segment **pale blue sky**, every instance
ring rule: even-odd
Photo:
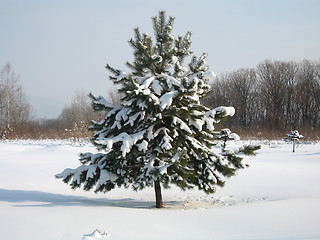
[[[243,67],[254,67],[264,59],[291,61],[299,61],[305,59],[320,60],[320,1],[316,0],[202,0],[193,1],[181,0],[82,0],[0,0],[0,67],[2,68],[7,62],[11,63],[16,73],[20,75],[20,80],[36,111],[38,117],[56,118],[64,106],[70,103],[74,93],[78,90],[105,96],[111,86],[107,72],[104,67],[108,63],[117,68],[124,69],[126,60],[132,60],[132,51],[127,42],[133,35],[133,28],[139,27],[142,32],[152,33],[151,17],[157,15],[159,10],[166,10],[167,14],[176,18],[173,32],[175,36],[185,34],[188,30],[192,31],[192,47],[196,56],[206,51],[209,55],[207,61],[211,69],[218,74]]]

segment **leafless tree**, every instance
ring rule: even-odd
[[[319,110],[320,112],[320,90],[319,63],[312,62],[305,59],[300,66],[298,77],[296,101],[298,112],[299,117],[298,122],[305,127],[320,127],[319,121],[320,119]]]
[[[252,111],[255,106],[254,100],[256,83],[256,75],[254,69],[245,69],[244,68],[234,71],[228,75],[230,92],[232,92],[229,97],[233,100],[229,103],[236,108],[237,114],[237,124],[247,127],[253,121],[252,117],[253,113]]]
[[[109,99],[111,103],[112,103],[117,106],[119,106],[121,103],[121,97],[119,93],[115,88],[111,88],[111,90],[110,88],[107,95],[107,99]]]
[[[90,99],[87,94],[83,91],[76,91],[72,99],[71,105],[68,106],[68,105],[64,107],[59,117],[59,119],[62,123],[65,128],[71,129],[73,128],[75,124],[79,126],[83,124],[84,122],[87,127],[89,125],[91,121],[95,119],[95,115],[92,108]]]
[[[70,133],[69,136],[78,137],[86,137],[89,135],[88,128],[91,124],[92,121],[96,121],[100,120],[101,116],[99,116],[99,113],[95,112],[92,106],[92,99],[89,98],[89,94],[83,91],[76,91],[73,96],[71,104],[64,107],[56,121],[54,121],[54,128],[59,130],[64,129],[65,131]],[[121,103],[120,96],[113,91],[111,89],[108,93],[108,97],[114,105]]]
[[[228,120],[228,128],[235,124],[238,127],[250,127],[254,126],[258,129],[262,129],[270,131],[276,131],[291,130],[296,128],[311,129],[320,129],[320,62],[305,60],[301,62],[290,62],[266,60],[253,69],[241,69],[228,73],[221,74],[212,84],[213,93],[205,100],[206,105],[210,107],[215,107],[221,105],[230,105],[235,107],[236,111],[236,115]]]
[[[15,73],[8,62],[1,70],[0,75],[0,127],[2,136],[4,132],[12,131],[16,129],[21,128],[23,124],[26,124],[33,116],[33,111],[30,102],[28,98],[24,92],[23,88],[19,81],[19,77]]]
[[[206,105],[212,108],[222,105],[230,105],[235,107],[237,113],[235,117],[228,120],[230,123],[238,125],[244,127],[248,127],[252,123],[254,114],[254,110],[253,110],[256,106],[255,100],[256,78],[256,74],[254,69],[243,68],[232,72],[223,74],[216,79],[212,84],[213,93],[205,100]]]
[[[294,92],[294,88],[296,83],[296,79],[297,67],[296,63],[290,62],[273,61],[267,60],[264,62],[259,64],[257,68],[258,79],[259,83],[260,91],[260,96],[262,101],[265,108],[265,121],[268,122],[269,127],[277,129],[286,127],[288,123],[292,124],[293,119],[292,118],[292,100]]]

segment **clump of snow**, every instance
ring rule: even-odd
[[[173,99],[177,93],[177,91],[171,91],[169,92],[168,92],[162,95],[160,99],[160,106],[161,110],[165,110],[163,109],[170,107],[173,101]]]
[[[225,116],[233,116],[235,113],[235,109],[234,107],[230,107],[220,106],[222,107],[218,107],[212,110],[216,112],[216,113],[221,112],[225,114]]]
[[[198,131],[202,131],[202,128],[205,122],[204,120],[198,119],[192,120],[194,119],[189,119],[189,121],[188,121],[190,125],[194,126]]]
[[[221,115],[225,117],[229,116],[233,116],[235,114],[235,110],[234,107],[229,107],[221,106],[216,108],[215,108],[205,113],[205,117],[207,118],[203,119],[206,121],[207,127],[210,131],[213,131],[214,129],[213,123],[218,123],[220,121],[216,119],[216,115]]]
[[[145,152],[147,150],[148,146],[148,142],[145,140],[144,140],[140,143],[135,145],[137,146],[139,151],[144,151]]]
[[[106,108],[113,109],[115,106],[111,103],[105,100],[106,99],[102,96],[96,97],[97,100],[94,100],[93,103],[97,104],[102,105]]]
[[[152,88],[156,95],[157,94],[159,96],[160,96],[163,90],[163,88],[160,83],[159,80],[157,80],[157,79],[153,81],[152,84]]]
[[[192,131],[191,130],[186,123],[179,118],[178,117],[174,117],[172,122],[173,122],[174,125],[179,125],[180,129],[185,131],[189,133],[190,134],[192,134]]]
[[[114,143],[121,142],[122,142],[121,150],[122,152],[122,156],[125,157],[128,152],[130,152],[131,149],[133,145],[135,145],[138,141],[142,139],[145,132],[146,131],[141,131],[130,135],[124,132],[114,137],[110,138],[98,138],[95,142],[106,147],[106,151],[110,151],[112,148]]]
[[[83,240],[94,240],[103,238],[107,236],[108,235],[107,232],[103,231],[102,231],[99,229],[95,229],[91,234],[87,234],[83,235],[84,236],[80,239]]]
[[[221,129],[219,134],[215,136],[216,139],[220,139],[231,140],[239,141],[240,140],[240,136],[238,134],[234,133],[232,133],[230,129],[226,128],[222,129]]]
[[[109,181],[113,182],[117,179],[117,175],[114,174],[104,169],[103,168],[100,172],[100,177],[97,184],[96,189],[97,189],[102,185]]]
[[[229,138],[235,140],[235,141],[239,141],[240,140],[240,136],[239,135],[235,133],[231,133],[229,136]]]
[[[171,64],[173,64],[173,65],[177,63],[178,59],[177,57],[173,55],[171,59]]]
[[[116,81],[118,82],[124,79],[128,78],[128,76],[126,72],[122,70],[119,70],[119,75],[118,73]]]

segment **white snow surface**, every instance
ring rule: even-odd
[[[0,239],[13,240],[67,240],[98,239],[103,234],[91,233],[93,229],[102,229],[109,233],[105,239],[123,240],[132,239],[146,240],[155,239],[168,240],[185,239],[216,239],[220,240],[249,239],[253,240],[266,239],[320,239],[320,143],[311,143],[301,142],[293,154],[290,143],[282,141],[246,141],[228,142],[228,147],[238,147],[244,144],[261,144],[262,148],[255,157],[245,157],[245,161],[250,167],[240,171],[237,175],[227,180],[225,188],[218,188],[216,194],[208,195],[196,190],[182,191],[174,187],[162,191],[166,209],[154,209],[154,193],[152,187],[138,192],[127,189],[119,188],[105,194],[96,194],[79,190],[73,191],[59,179],[55,179],[54,175],[69,167],[74,168],[79,166],[78,156],[79,152],[95,152],[95,148],[89,143],[76,144],[68,141],[47,140],[37,141],[0,141]]]

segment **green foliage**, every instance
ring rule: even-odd
[[[246,155],[254,155],[252,156],[256,155],[256,151],[261,149],[261,145],[245,145],[244,147],[243,145],[243,150],[239,151],[245,154]]]

